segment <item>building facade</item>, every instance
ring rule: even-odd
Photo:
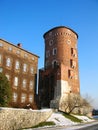
[[[13,45],[13,44],[6,41],[2,39],[0,39],[0,72],[5,74],[9,81],[12,89],[12,100],[10,104],[10,106],[15,107],[24,108],[29,105],[34,109],[36,108],[35,98],[36,84],[37,76],[38,60],[38,56],[27,51],[23,49],[22,50],[21,44],[17,44],[17,46]]]
[[[59,107],[59,103],[56,101],[59,100],[59,102],[62,97],[71,93],[80,93],[79,75],[78,64],[78,57],[77,42],[78,36],[76,32],[75,32],[71,29],[64,26],[60,26],[52,29],[45,33],[43,37],[44,37],[45,43],[45,51],[44,68],[39,70],[39,92],[40,106],[43,107],[51,107],[49,106]]]

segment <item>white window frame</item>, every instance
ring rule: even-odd
[[[26,78],[25,80],[24,78],[22,84],[23,88],[26,88],[27,82]]]
[[[29,86],[30,90],[33,90],[34,88],[34,82],[35,81],[31,80]]]
[[[18,94],[15,92],[13,92],[13,102],[17,102]]]
[[[15,68],[17,71],[20,67],[20,64],[18,60],[17,60],[15,64]]]
[[[26,99],[26,95],[27,94],[23,93],[21,95],[21,103],[25,103]]]
[[[6,76],[9,81],[10,79],[10,75],[8,74],[4,75]]]
[[[3,43],[0,43],[0,47],[3,47]]]
[[[29,102],[32,103],[33,103],[34,99],[34,95],[32,94],[30,94],[29,97]]]
[[[27,64],[24,63],[23,66],[23,72],[27,72]]]
[[[6,65],[7,67],[11,67],[11,58],[8,57],[6,60]]]
[[[18,84],[18,77],[14,77],[14,86],[16,86],[17,88]]]
[[[33,74],[34,74],[34,67],[31,67],[30,69],[30,73]]]
[[[0,53],[0,64],[2,64],[2,55]]]
[[[50,51],[48,51],[50,50],[46,51],[46,57],[47,59],[50,55]]]

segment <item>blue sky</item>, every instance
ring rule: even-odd
[[[81,93],[83,95],[88,94],[93,100],[94,98],[94,106],[98,108],[98,0],[0,0],[0,38],[4,39],[14,44],[21,43],[23,48],[31,52],[40,56],[39,61],[39,68],[43,67],[44,65],[44,43],[43,34],[52,28],[58,26],[66,26],[72,29],[76,32],[77,32],[79,36],[78,41],[79,64],[80,77],[80,81]]]

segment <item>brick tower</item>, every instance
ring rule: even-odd
[[[45,33],[43,37],[44,37],[45,41],[45,56],[44,69],[40,69],[39,84],[39,91],[41,106],[50,106],[59,107],[59,104],[56,104],[56,100],[58,99],[60,100],[64,95],[68,95],[70,93],[80,93],[79,77],[78,64],[78,59],[77,42],[78,36],[76,32],[69,28],[64,26],[60,26],[52,29]]]

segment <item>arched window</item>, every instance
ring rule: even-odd
[[[54,60],[52,62],[52,67],[55,68],[57,64],[57,62],[58,61]]]

